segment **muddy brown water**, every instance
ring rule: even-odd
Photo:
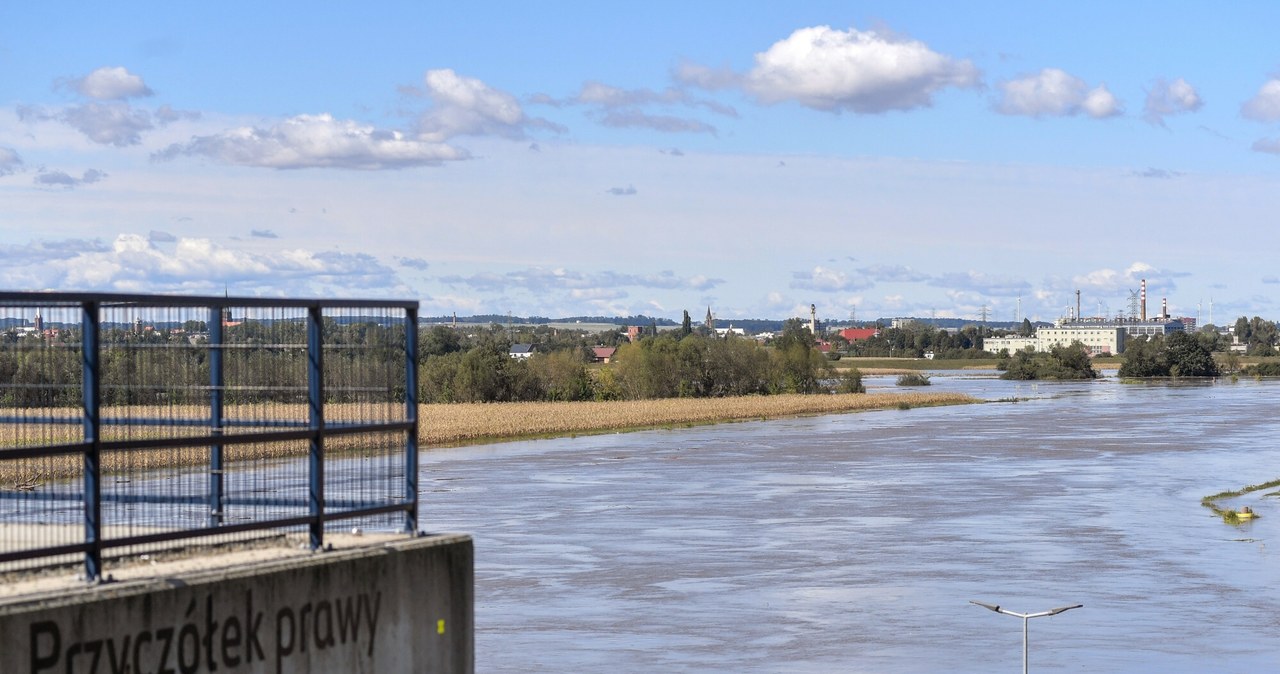
[[[1280,381],[1126,385],[1111,378],[1089,383],[1023,384],[955,373],[934,377],[935,389],[964,391],[986,399],[1022,398],[1017,402],[863,413],[471,447],[429,452],[423,458],[421,522],[430,531],[469,531],[475,538],[477,672],[1015,672],[1021,669],[1022,621],[968,604],[975,599],[1027,613],[1080,602],[1084,608],[1030,621],[1030,666],[1035,671],[1138,672],[1254,672],[1280,669],[1280,499],[1258,492],[1229,504],[1252,506],[1262,518],[1240,526],[1228,526],[1199,504],[1202,496],[1280,477]],[[871,387],[892,387],[893,378],[871,378]]]

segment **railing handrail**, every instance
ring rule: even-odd
[[[322,547],[326,521],[404,511],[406,532],[416,531],[418,508],[417,479],[417,355],[418,301],[355,299],[304,299],[51,292],[0,292],[0,309],[57,309],[77,312],[80,327],[81,413],[54,420],[60,425],[83,425],[83,441],[61,441],[0,451],[0,461],[59,455],[83,455],[83,488],[79,494],[67,493],[64,499],[84,505],[84,537],[81,543],[37,547],[15,552],[0,551],[0,560],[33,559],[83,550],[88,579],[101,580],[103,548],[307,524],[312,548]],[[209,392],[205,417],[163,417],[135,411],[119,418],[103,415],[101,356],[108,349],[141,347],[109,343],[99,337],[117,323],[103,321],[104,312],[121,309],[199,310],[210,327],[209,341],[191,347],[209,352],[209,374],[204,383],[185,387]],[[223,391],[236,389],[225,383],[223,357],[225,332],[236,324],[217,320],[225,309],[304,309],[306,339],[295,346],[306,352],[306,378],[287,389],[306,392],[306,414],[297,418],[255,419],[244,425],[278,429],[250,434],[231,431],[243,427],[239,419],[225,417]],[[200,525],[161,533],[118,535],[108,533],[102,506],[119,498],[102,492],[103,453],[178,447],[208,447],[208,519]],[[386,329],[402,322],[404,343],[394,348],[403,356],[403,415],[385,419],[326,419],[325,348],[354,345],[326,342],[326,310],[395,310],[395,317],[383,316]],[[224,494],[224,447],[275,441],[308,441],[308,514],[229,524],[223,517],[224,505],[245,499]],[[396,464],[395,471],[404,470],[404,487],[380,502],[361,508],[325,510],[325,437],[352,436],[403,433],[404,465]],[[208,431],[197,436],[174,434],[126,440],[103,438],[103,430],[116,425],[183,428],[206,426]],[[6,415],[6,424],[47,423],[48,415]],[[190,503],[202,490],[170,494],[171,503]],[[402,404],[395,394],[375,404]],[[119,388],[154,386],[130,380]],[[267,349],[270,343],[243,347]],[[361,391],[394,390],[354,387]],[[348,392],[348,388],[334,385],[333,390]]]

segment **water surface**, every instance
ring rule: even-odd
[[[1084,608],[1031,622],[1031,667],[1038,671],[1256,672],[1280,669],[1280,572],[1275,559],[1280,502],[1259,493],[1240,499],[1263,516],[1238,528],[1224,524],[1198,503],[1202,496],[1280,477],[1279,422],[1273,412],[1280,382],[1131,385],[1111,380],[1063,384],[1002,382],[987,376],[934,376],[934,388],[1017,402],[875,412],[470,447],[426,453],[423,460],[422,525],[432,531],[469,531],[476,541],[477,672],[1020,672],[1021,621],[970,605],[971,598],[1026,612],[1082,602]],[[892,378],[867,378],[871,388],[892,386]]]

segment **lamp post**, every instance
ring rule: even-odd
[[[1000,606],[977,601],[970,600],[971,603],[995,612],[1020,618],[1023,620],[1023,674],[1028,674],[1028,619],[1056,615],[1072,609],[1083,607],[1082,603],[1055,608],[1045,611],[1033,613],[1019,613],[1007,610]]]

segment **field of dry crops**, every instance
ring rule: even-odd
[[[713,423],[723,421],[746,420],[850,412],[863,410],[970,403],[978,400],[962,394],[948,393],[887,393],[881,394],[787,395],[722,398],[595,402],[454,404],[422,406],[420,438],[424,447],[511,438],[567,435],[633,429]]]
[[[753,396],[715,399],[667,399],[636,401],[540,403],[534,402],[421,405],[419,442],[422,449],[484,441],[596,433],[603,432],[882,409],[969,403],[977,400],[958,393],[879,393],[871,394]],[[49,481],[79,477],[83,461],[78,453],[56,457],[0,462],[0,489],[34,489]],[[102,465],[108,473],[134,473],[208,463],[206,446],[105,452]],[[5,448],[77,442],[81,434],[76,424],[46,424],[0,425],[0,459]],[[306,441],[230,444],[226,450],[227,465],[303,455],[308,450]],[[108,426],[104,441],[188,436],[207,433],[207,426]],[[402,408],[394,405],[349,405],[327,405],[326,416],[333,421],[391,421],[402,418]],[[379,451],[400,446],[393,433],[374,436],[337,436],[326,441],[327,450],[336,454]],[[305,405],[275,405],[228,407],[228,417],[245,420],[306,419]],[[103,416],[201,419],[208,409],[193,407],[104,408]],[[76,410],[41,410],[41,414],[75,420]],[[253,431],[249,427],[228,428],[228,435]]]

